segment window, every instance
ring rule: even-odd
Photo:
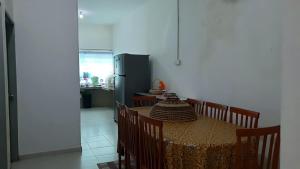
[[[79,55],[80,65],[80,74],[81,84],[85,83],[86,85],[89,84],[95,85],[107,83],[112,77],[113,73],[113,56],[112,52],[104,51],[80,51]]]

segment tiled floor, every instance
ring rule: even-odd
[[[91,154],[101,162],[104,162],[116,160],[117,155],[116,154],[117,130],[117,126],[113,119],[113,110],[105,108],[96,108],[94,109],[86,109],[82,110],[81,123],[82,124],[81,129],[82,141],[83,153]]]
[[[78,152],[74,153],[68,153],[57,155],[47,156],[19,161],[20,162],[13,163],[12,169],[97,169],[96,164],[102,162],[113,161],[117,159],[116,149],[117,135],[117,126],[113,119],[113,110],[109,108],[95,108],[91,109],[81,109],[81,128],[82,144],[83,152],[81,153]]]

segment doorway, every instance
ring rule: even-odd
[[[112,81],[113,75],[113,57],[111,51],[86,49],[84,50],[80,50],[79,55],[80,79],[81,107],[81,143],[83,150],[83,156],[92,154],[92,157],[97,159],[96,163],[99,163],[117,160],[116,147],[116,136],[117,130],[116,125],[113,120],[113,85]]]

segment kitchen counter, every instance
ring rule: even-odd
[[[81,104],[83,104],[83,101],[87,101],[86,99],[90,100],[87,102],[90,102],[88,107],[112,107],[113,105],[113,95],[114,89],[105,87],[103,86],[98,86],[96,87],[80,87],[81,99]],[[83,105],[80,106],[83,107]]]
[[[134,94],[137,94],[135,95],[146,96],[155,96],[159,101],[162,100],[166,100],[167,98],[163,95],[157,95],[149,93],[146,93],[138,92]],[[184,100],[188,99],[184,97],[179,97],[179,99],[184,101]]]
[[[158,95],[147,93],[137,92],[136,95],[145,96],[154,96],[159,100],[167,100],[165,99],[167,98],[162,95]]]
[[[84,92],[88,90],[103,90],[110,91],[114,91],[114,89],[113,88],[109,88],[104,86],[94,86],[90,87],[80,87],[80,92]]]

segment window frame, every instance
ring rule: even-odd
[[[81,64],[82,64],[80,60],[81,59],[80,57],[81,53],[92,53],[107,54],[111,54],[112,58],[111,57],[112,61],[112,68],[114,68],[114,54],[112,50],[108,50],[92,49],[82,49],[80,50],[79,51],[79,73],[80,81],[82,80],[83,76],[81,70]],[[100,79],[102,78],[98,77],[100,81]],[[113,71],[112,74],[113,76]],[[103,80],[105,80],[104,78]]]

